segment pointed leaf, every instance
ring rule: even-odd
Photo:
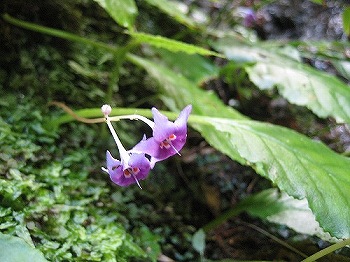
[[[312,140],[305,136],[286,128],[264,123],[248,120],[231,108],[227,107],[213,94],[198,88],[191,82],[182,77],[175,74],[164,66],[160,66],[148,60],[133,56],[129,59],[145,69],[151,75],[160,82],[163,93],[167,96],[165,102],[173,111],[178,111],[190,102],[193,106],[193,113],[190,117],[191,126],[200,132],[205,139],[215,148],[243,164],[250,165],[260,174],[268,178],[289,195],[299,199],[307,199],[310,207],[323,229],[338,238],[350,238],[350,200],[348,196],[350,191],[350,178],[349,174],[350,160],[334,152],[323,144]]]
[[[312,211],[323,229],[338,238],[350,238],[350,199],[347,194],[350,190],[350,179],[349,172],[350,160],[332,151],[322,143],[314,141],[298,133],[286,128],[249,120],[232,120],[224,118],[216,118],[204,117],[196,121],[202,121],[204,124],[191,124],[194,128],[198,130],[211,145],[222,152],[239,161],[231,151],[235,150],[246,161],[242,164],[250,165],[260,174],[270,179],[283,191],[289,195],[299,199],[306,198]]]
[[[334,117],[339,122],[345,122],[350,123],[350,87],[334,76],[328,74],[317,70],[309,66],[292,59],[289,57],[280,53],[277,49],[271,50],[266,48],[243,45],[230,38],[225,38],[214,44],[215,48],[224,53],[228,58],[236,61],[241,60],[249,61],[254,63],[246,68],[252,82],[261,89],[270,89],[276,86],[280,94],[292,103],[307,107],[320,117]]]
[[[40,251],[33,248],[22,239],[18,237],[13,236],[0,233],[0,261],[5,262],[12,262],[17,261],[26,262],[30,262],[34,261],[39,262],[47,262],[43,255]]]
[[[164,37],[157,35],[157,36],[144,33],[132,32],[130,32],[130,34],[133,38],[142,43],[145,43],[158,48],[163,48],[173,52],[179,52],[181,51],[190,54],[210,55],[214,56],[223,57],[222,55],[216,52],[194,45],[182,42]]]
[[[134,0],[94,0],[102,7],[106,10],[109,14],[120,26],[125,27],[129,29],[131,29],[134,24],[134,22],[138,12],[137,7]]]

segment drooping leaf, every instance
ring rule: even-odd
[[[13,236],[0,233],[0,261],[5,262],[13,262],[17,261],[26,262],[30,262],[34,261],[39,262],[48,262],[40,251],[32,247],[28,244],[22,239],[18,237]]]
[[[130,35],[136,40],[142,43],[145,43],[158,48],[163,48],[173,52],[184,52],[188,54],[198,54],[203,55],[223,57],[222,55],[216,52],[194,45],[182,42],[164,37],[157,35],[157,36],[144,33],[134,32],[130,32]]]
[[[310,207],[321,226],[325,231],[338,238],[350,238],[350,199],[347,194],[350,190],[350,179],[349,172],[350,160],[334,152],[323,144],[312,140],[305,136],[286,128],[264,123],[248,120],[231,108],[227,107],[213,94],[199,89],[194,84],[183,77],[175,74],[170,70],[151,61],[133,56],[131,60],[138,65],[143,67],[150,75],[159,81],[162,92],[166,96],[165,103],[173,110],[178,111],[188,104],[193,104],[193,114],[190,119],[192,127],[199,131],[206,140],[215,148],[243,164],[252,166],[258,173],[274,182],[281,190],[298,199],[307,199]]]
[[[245,60],[251,62],[251,65],[245,68],[252,82],[261,89],[271,89],[276,86],[280,94],[292,103],[307,107],[320,117],[334,117],[339,122],[345,122],[350,123],[350,87],[334,76],[317,70],[309,66],[296,61],[285,55],[279,53],[278,49],[270,49],[239,44],[236,40],[229,38],[223,38],[213,45],[230,59],[237,61]]]
[[[134,22],[138,12],[137,7],[134,0],[95,0],[100,6],[104,8],[115,21],[121,26],[126,28],[131,29],[134,24]]]
[[[251,215],[263,219],[265,219],[271,222],[287,226],[297,232],[302,234],[315,235],[326,241],[330,241],[333,242],[338,240],[333,238],[321,228],[316,220],[314,215],[308,206],[306,199],[299,200],[291,197],[283,192],[280,192],[276,189],[272,188],[260,192],[254,195],[248,197],[242,201],[238,205]]]
[[[167,0],[146,0],[147,3],[158,8],[163,12],[172,17],[177,21],[180,23],[192,28],[195,27],[195,22],[181,11],[179,7],[175,2]]]

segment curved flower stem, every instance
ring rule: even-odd
[[[148,125],[153,129],[154,125],[154,122],[143,116],[135,114],[131,115],[125,115],[110,117],[109,118],[110,121],[118,121],[122,119],[136,120],[140,120],[147,124]]]
[[[347,245],[350,245],[350,239],[346,239],[342,241],[334,244],[314,254],[303,260],[301,261],[304,262],[310,262],[314,261],[335,251],[336,250],[341,248]]]
[[[109,129],[116,143],[120,154],[120,158],[123,159],[127,159],[129,155],[128,154],[126,150],[122,144],[119,138],[112,125],[108,116],[105,117],[105,122],[106,122]]]

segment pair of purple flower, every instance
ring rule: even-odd
[[[136,182],[141,189],[139,181],[145,179],[148,175],[149,172],[154,166],[158,162],[176,154],[180,154],[179,152],[185,144],[187,136],[187,121],[192,109],[191,105],[186,106],[180,113],[178,118],[173,122],[169,121],[167,117],[160,113],[156,108],[152,108],[152,111],[154,122],[141,116],[133,116],[127,117],[133,119],[140,119],[149,125],[153,131],[153,136],[147,139],[145,137],[129,151],[126,150],[121,143],[111,123],[111,119],[109,115],[111,112],[111,107],[108,105],[103,105],[101,109],[105,117],[106,122],[117,145],[120,156],[120,160],[115,159],[108,150],[106,151],[107,168],[102,168],[103,171],[107,172],[114,183],[121,186],[127,186]]]

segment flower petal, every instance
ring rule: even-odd
[[[138,169],[138,172],[134,174],[138,180],[142,180],[146,178],[147,177],[150,170],[151,169],[150,162],[145,156],[144,154],[132,153],[130,157],[129,164],[130,168],[134,168]]]
[[[155,124],[153,130],[153,136],[156,141],[161,142],[165,139],[171,134],[171,129],[172,131],[175,127],[174,123],[170,122],[166,116],[160,113],[157,109],[153,107],[152,110],[154,121]]]

